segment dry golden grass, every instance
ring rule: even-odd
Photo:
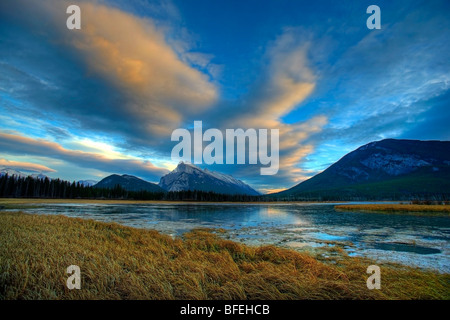
[[[356,205],[336,205],[335,209],[339,210],[362,211],[366,211],[382,213],[390,213],[401,214],[414,213],[415,215],[434,216],[448,216],[450,212],[450,205],[428,205],[406,204],[358,204]]]
[[[203,229],[186,234],[184,239],[173,239],[156,231],[136,229],[119,225],[61,216],[34,215],[22,213],[0,212],[0,299],[7,299],[450,299],[449,284],[450,276],[392,265],[381,265],[382,290],[368,290],[366,286],[366,268],[372,261],[344,256],[334,264],[321,262],[308,255],[272,246],[252,247],[223,239]],[[66,286],[66,267],[75,264],[81,268],[82,290],[69,290]]]

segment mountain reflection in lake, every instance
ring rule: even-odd
[[[44,204],[37,208],[26,209],[30,213],[60,214],[72,217],[88,218],[108,222],[114,222],[133,227],[154,229],[173,236],[180,235],[195,228],[223,228],[227,230],[225,237],[251,245],[272,244],[299,250],[319,251],[321,247],[340,245],[351,255],[364,256],[382,261],[389,261],[438,270],[442,272],[450,272],[449,243],[450,219],[446,217],[430,217],[351,212],[338,212],[334,210],[334,204],[325,204],[132,204]]]

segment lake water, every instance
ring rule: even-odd
[[[373,258],[380,262],[389,261],[436,270],[443,272],[450,273],[450,217],[422,217],[410,215],[389,215],[372,213],[348,212],[339,212],[334,209],[334,204],[137,204],[133,205],[121,204],[116,205],[106,204],[39,204],[40,208],[30,208],[25,211],[34,213],[61,214],[72,217],[92,218],[99,221],[114,222],[133,227],[154,229],[173,236],[178,236],[195,228],[222,228],[228,231],[223,236],[232,240],[252,245],[270,244],[295,249],[300,251],[305,250],[320,254],[329,254],[322,248],[336,246],[344,248],[350,255]]]

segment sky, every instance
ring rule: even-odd
[[[260,175],[261,164],[215,164],[198,166],[232,175],[264,193],[289,188],[322,171],[349,152],[367,143],[387,138],[430,140],[450,140],[450,1],[371,1],[229,0],[175,0],[171,1],[123,0],[72,1],[58,0],[1,0],[0,6],[0,166],[27,172],[41,172],[51,177],[69,180],[99,180],[110,174],[131,174],[152,182],[175,168],[178,162],[171,158],[171,150],[178,143],[170,140],[173,130],[180,128],[192,129],[195,121],[202,121],[204,129],[279,129],[280,168],[276,175]],[[73,3],[81,8],[81,30],[68,30],[66,8]],[[374,3],[381,8],[381,29],[368,29],[366,8]]]

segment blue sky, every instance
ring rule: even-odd
[[[288,188],[321,171],[350,151],[371,141],[389,138],[450,140],[450,104],[450,3],[446,1],[236,1],[232,0],[134,1],[17,1],[8,0],[0,2],[0,165],[27,171],[41,171],[50,176],[71,180],[88,179],[98,180],[111,173],[128,173],[155,182],[177,164],[169,157],[174,144],[169,138],[175,128],[191,128],[195,120],[202,120],[205,128],[264,128],[280,130],[280,170],[275,176],[261,176],[256,165],[214,165],[208,168],[231,174],[264,192]],[[79,4],[82,14],[82,30],[66,30],[66,9],[69,4]],[[368,30],[366,7],[376,3],[381,9],[381,30]]]

